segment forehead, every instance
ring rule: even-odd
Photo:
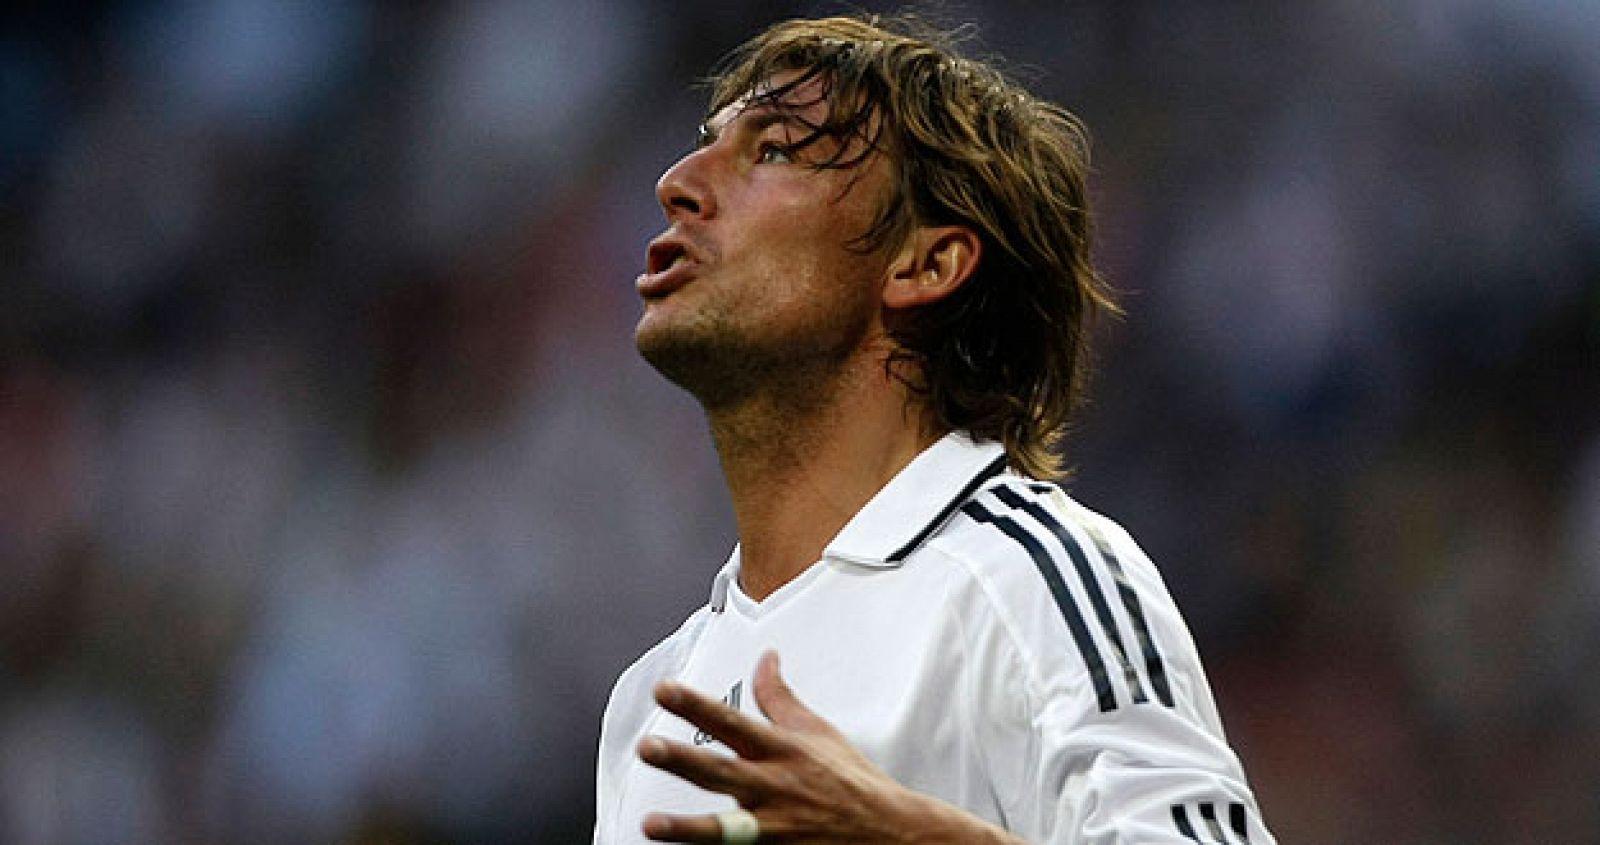
[[[706,127],[716,133],[745,114],[766,114],[778,112],[797,116],[819,125],[825,121],[829,107],[829,87],[820,73],[783,92],[781,96],[774,98],[772,93],[789,85],[806,72],[798,69],[776,72],[721,108],[705,122]]]

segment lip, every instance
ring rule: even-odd
[[[678,232],[668,232],[654,239],[649,245],[646,252],[646,270],[636,279],[636,290],[643,298],[652,299],[663,297],[687,284],[702,264],[702,251]]]

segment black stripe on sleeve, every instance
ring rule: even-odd
[[[1104,594],[1084,552],[1077,540],[1059,520],[1036,502],[1027,500],[1011,489],[1000,487],[993,491],[999,499],[1013,509],[1023,510],[1051,531],[1071,559],[1097,618],[1121,667],[1125,679],[1133,693],[1134,704],[1148,701],[1143,685],[1129,658],[1118,626],[1112,615]]]
[[[1175,804],[1170,807],[1174,824],[1177,830],[1188,839],[1197,843],[1201,842],[1189,820],[1186,807],[1182,804]]]
[[[1249,841],[1246,806],[1240,802],[1230,802],[1229,809],[1229,822],[1232,829],[1238,836],[1241,842],[1248,845]]]
[[[1174,707],[1175,703],[1163,660],[1151,634],[1144,612],[1136,591],[1129,580],[1113,549],[1102,533],[1092,524],[1084,523],[1084,527],[1113,575],[1122,604],[1133,622],[1146,670],[1159,700],[1167,707]],[[1037,492],[1052,492],[1057,489],[1048,485],[1029,485]]]
[[[1123,604],[1134,624],[1149,677],[1159,699],[1167,707],[1174,707],[1175,703],[1163,659],[1154,641],[1138,596],[1112,548],[1100,531],[1092,525],[1086,523],[1085,527],[1113,574]]]
[[[1211,802],[1200,802],[1198,808],[1201,816],[1204,820],[1211,834],[1217,842],[1226,842],[1215,812],[1215,805]]]
[[[943,525],[950,515],[984,483],[1002,472],[1006,465],[1007,457],[1003,454],[996,458],[975,476],[943,507],[939,513],[902,547],[889,556],[888,561],[897,562],[902,560],[922,545],[933,532]]]
[[[1099,711],[1104,712],[1114,710],[1118,705],[1103,661],[1069,589],[1054,562],[1039,541],[1009,517],[992,514],[978,502],[969,502],[962,507],[963,512],[979,522],[991,524],[1024,547],[1047,583],[1079,651],[1089,670],[1097,696]]]

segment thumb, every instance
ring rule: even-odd
[[[759,658],[754,677],[753,688],[756,701],[761,710],[775,725],[791,728],[814,728],[828,724],[801,702],[781,675],[779,658],[776,651],[768,650]]]

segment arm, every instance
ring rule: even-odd
[[[1024,841],[953,806],[900,785],[867,760],[835,728],[800,702],[781,677],[776,653],[767,652],[757,666],[754,682],[755,700],[772,724],[764,724],[680,684],[665,682],[656,687],[657,703],[724,742],[738,756],[730,757],[650,736],[639,745],[642,760],[706,789],[731,796],[757,817],[764,839],[901,843],[987,843],[1015,845]],[[653,841],[715,843],[722,842],[721,824],[715,815],[681,816],[654,814],[645,819],[644,831]]]

